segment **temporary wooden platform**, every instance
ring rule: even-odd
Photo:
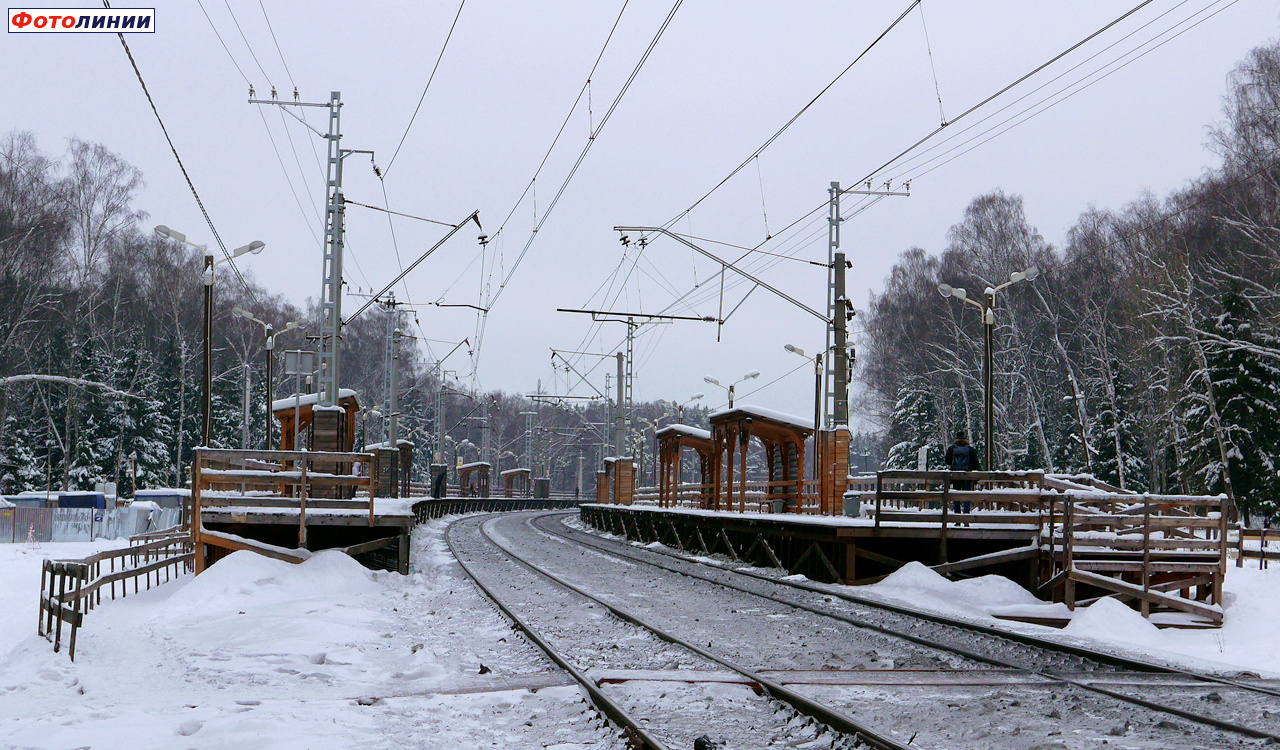
[[[976,519],[967,527],[951,528],[944,539],[936,525],[921,522],[899,521],[876,523],[874,519],[793,514],[770,514],[632,505],[622,506],[593,503],[581,505],[580,515],[584,522],[598,529],[648,543],[656,541],[682,549],[708,554],[720,553],[767,567],[780,567],[821,581],[857,584],[875,582],[908,562],[917,561],[946,572],[974,571],[997,572],[1030,587],[1035,585],[1038,562],[1038,527],[1001,523],[984,523]]]
[[[768,502],[768,488],[740,482],[749,501],[739,502],[735,512],[706,508],[704,488],[675,486],[658,495],[642,488],[630,509],[598,504],[582,510],[583,518],[594,526],[648,542],[656,541],[708,553],[718,552],[822,580],[858,583],[875,581],[909,561],[920,561],[947,575],[1002,574],[1073,609],[1106,596],[1133,603],[1143,615],[1181,626],[1217,626],[1223,622],[1222,587],[1226,575],[1230,533],[1237,533],[1227,497],[1135,494],[1087,476],[1048,475],[1034,472],[881,471],[873,477],[849,477],[845,506],[857,517],[743,512],[755,506],[763,510],[779,507]]]
[[[196,449],[193,474],[191,535],[195,550],[196,574],[234,550],[248,550],[290,562],[302,562],[314,551],[336,549],[348,553],[367,566],[408,573],[409,534],[415,522],[409,498],[369,498],[371,479],[367,474],[336,474],[312,470],[316,466],[353,466],[370,463],[370,454],[282,451],[247,451]],[[313,493],[318,488],[342,487],[357,490],[353,498],[319,498]]]

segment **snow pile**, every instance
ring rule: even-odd
[[[952,581],[919,562],[910,562],[878,583],[856,589],[860,595],[869,594],[876,598],[893,601],[939,613],[964,616],[970,619],[990,620],[997,616],[1050,617],[1069,617],[1070,613],[1064,605],[1044,603],[1025,589],[1007,578],[995,575]]]
[[[462,576],[443,541],[444,518],[414,531],[411,562],[419,571],[409,576],[366,570],[341,552],[318,552],[296,565],[241,551],[228,556],[201,574],[104,604],[89,614],[79,634],[76,663],[34,635],[40,557],[83,557],[91,545],[47,544],[40,553],[24,555],[15,545],[0,545],[0,617],[20,610],[2,631],[8,639],[0,649],[0,747],[210,748],[418,747],[427,739],[432,747],[599,747],[612,745],[607,729],[591,726],[593,715],[576,687],[568,687],[540,653],[520,639]]]
[[[1275,637],[1276,622],[1280,622],[1280,565],[1261,571],[1256,560],[1246,562],[1245,568],[1229,567],[1225,585],[1225,622],[1221,629],[1160,629],[1131,607],[1109,596],[1072,612],[1064,604],[1044,602],[1005,577],[991,575],[952,582],[919,562],[908,563],[877,584],[853,588],[857,595],[1059,641],[1107,648],[1140,657],[1177,662],[1202,670],[1252,670],[1267,676],[1280,676],[1280,640]],[[1064,629],[997,619],[1001,617],[1040,617],[1068,619]]]
[[[1168,641],[1157,627],[1135,610],[1113,598],[1108,597],[1100,599],[1089,606],[1076,611],[1070,623],[1063,629],[1062,633],[1090,638],[1126,643],[1152,648],[1163,648],[1169,646]]]

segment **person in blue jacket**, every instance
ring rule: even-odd
[[[947,449],[945,455],[945,462],[950,470],[966,472],[971,471],[982,471],[980,459],[976,448],[969,443],[966,431],[962,429],[955,432],[955,440]],[[953,502],[953,510],[957,513],[970,513],[972,506],[971,500]],[[957,480],[952,483],[952,488],[958,490],[969,491],[974,489],[974,482],[970,480]]]

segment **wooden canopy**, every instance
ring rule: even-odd
[[[709,507],[715,484],[712,468],[714,464],[714,443],[710,431],[679,424],[661,428],[654,433],[658,441],[659,471],[659,507],[673,507],[679,504],[683,491],[693,491],[700,508]],[[699,457],[699,482],[695,487],[681,486],[684,447],[692,448]]]
[[[295,408],[299,416],[297,433],[302,437],[311,426],[319,394],[312,393],[302,395],[297,397],[293,396],[273,401],[271,405],[273,414],[281,425],[279,449],[285,451],[296,450],[294,440],[294,430]],[[345,413],[344,446],[340,450],[348,450],[354,445],[356,430],[356,415],[360,409],[355,390],[343,388],[339,390],[338,404]]]
[[[523,497],[532,495],[531,470],[527,468],[514,468],[499,473],[503,481],[504,497],[515,497],[517,492]]]
[[[711,504],[713,509],[733,510],[736,498],[737,511],[745,512],[747,500],[746,458],[751,437],[758,438],[766,451],[768,479],[763,485],[765,501],[782,501],[782,512],[802,512],[805,441],[815,428],[810,420],[755,406],[743,405],[712,413],[709,418],[712,429],[714,490]],[[734,481],[734,453],[738,453],[739,479]]]
[[[462,496],[490,497],[490,475],[491,465],[487,462],[474,462],[459,466],[457,470]]]

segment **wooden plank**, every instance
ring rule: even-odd
[[[398,536],[390,536],[340,548],[332,548],[346,554],[352,556],[369,552],[373,550],[388,546],[397,542]]]
[[[202,536],[204,543],[235,551],[246,550],[268,557],[292,563],[299,564],[309,559],[310,555],[304,550],[299,550],[295,553],[281,549],[270,549],[271,545],[256,544],[251,540],[245,539],[223,532],[214,532],[206,531]]]
[[[1144,565],[1143,561],[1104,561],[1075,559],[1073,569],[1091,571],[1114,572],[1142,572]],[[1156,573],[1167,572],[1216,572],[1218,568],[1218,562],[1151,562],[1149,566],[1151,571]]]
[[[1080,570],[1074,570],[1069,572],[1069,579],[1089,585],[1120,593],[1174,609],[1187,612],[1205,617],[1217,623],[1221,623],[1224,616],[1219,605],[1209,605],[1155,591],[1145,591],[1139,586],[1115,579]]]
[[[1005,563],[1037,558],[1040,552],[1039,545],[1030,545],[1028,546],[981,555],[953,562],[932,566],[932,569],[941,574],[945,574]]]

